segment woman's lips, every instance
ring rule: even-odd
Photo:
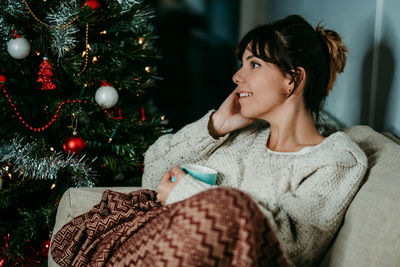
[[[249,92],[240,92],[237,94],[239,98],[243,98],[253,96],[253,93]]]

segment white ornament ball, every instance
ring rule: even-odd
[[[8,40],[7,46],[7,50],[10,55],[14,58],[17,59],[22,59],[29,55],[30,49],[30,45],[28,40],[22,37],[19,38]]]
[[[114,88],[110,86],[100,86],[102,87],[98,88],[95,94],[95,99],[98,104],[103,107],[108,109],[109,108],[113,107],[117,103],[118,99],[118,94],[115,88]]]

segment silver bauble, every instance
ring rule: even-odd
[[[13,58],[18,59],[22,59],[28,56],[28,55],[30,51],[30,45],[28,40],[22,37],[20,37],[18,38],[9,40],[7,44],[7,50],[8,52]]]
[[[102,107],[106,108],[107,109],[112,107],[117,103],[118,99],[118,94],[115,88],[114,88],[110,86],[100,86],[102,87],[98,88],[95,94],[95,99],[98,104]]]

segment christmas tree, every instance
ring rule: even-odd
[[[156,37],[152,26],[153,10],[144,0],[88,0],[84,1],[70,0],[0,0],[0,7],[0,217],[0,265],[41,264],[45,262],[58,201],[67,188],[74,186],[140,186],[144,153],[160,134],[164,123],[145,92],[153,86],[157,78],[156,65],[159,53],[154,44]]]

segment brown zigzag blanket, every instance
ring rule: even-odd
[[[162,206],[157,200],[157,192],[143,189],[127,194],[107,190],[103,193],[101,202],[94,206],[92,210],[75,218],[63,227],[55,235],[51,245],[51,254],[55,261],[62,266],[288,266],[279,243],[266,218],[249,196],[235,189],[221,187],[202,192],[186,200],[167,206]]]

